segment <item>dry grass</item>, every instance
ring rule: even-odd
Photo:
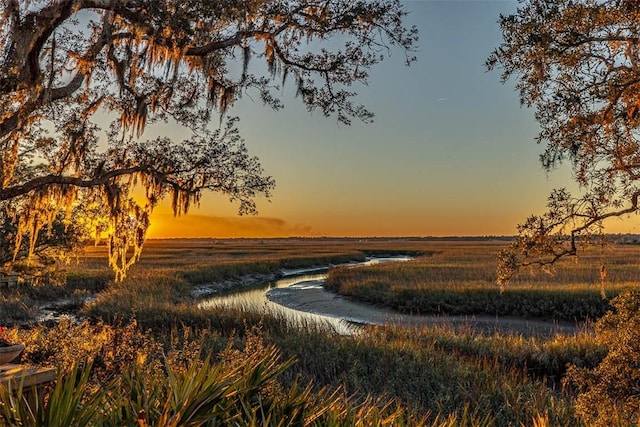
[[[341,294],[371,303],[384,305],[405,312],[417,313],[510,315],[520,317],[580,321],[600,318],[609,308],[609,301],[623,291],[637,287],[636,277],[640,255],[640,247],[628,245],[613,246],[602,249],[593,248],[585,252],[580,260],[565,260],[557,265],[553,271],[545,272],[532,270],[521,274],[502,292],[495,282],[495,272],[497,253],[504,247],[504,243],[488,242],[433,242],[425,245],[424,250],[434,253],[406,263],[384,264],[360,268],[345,268],[335,269],[330,272],[327,287]],[[606,267],[607,274],[603,281],[600,274],[602,264]]]
[[[295,359],[296,363],[278,373],[277,385],[291,391],[294,384],[301,384],[300,393],[288,395],[295,401],[301,396],[306,399],[305,414],[323,410],[325,425],[351,425],[368,420],[371,425],[381,425],[381,417],[392,414],[399,424],[466,425],[581,425],[574,415],[572,394],[557,387],[568,363],[589,368],[598,364],[607,351],[587,334],[527,339],[515,336],[488,336],[473,332],[441,328],[421,329],[377,328],[358,336],[343,336],[309,325],[298,329],[285,319],[257,314],[249,309],[198,309],[189,295],[192,285],[247,274],[362,259],[367,254],[395,254],[408,252],[423,256],[412,262],[334,271],[334,278],[354,273],[352,282],[370,294],[375,287],[361,285],[367,276],[380,289],[392,289],[407,306],[408,296],[437,291],[460,299],[462,306],[485,292],[490,300],[502,298],[494,279],[495,255],[507,243],[491,242],[312,240],[284,240],[180,241],[150,241],[141,260],[123,284],[111,283],[102,247],[89,248],[77,264],[70,267],[68,288],[23,290],[4,297],[16,300],[22,292],[36,298],[40,290],[47,296],[71,292],[101,290],[99,299],[86,313],[94,320],[87,324],[9,330],[9,339],[27,343],[25,361],[65,364],[65,372],[73,372],[74,360],[94,357],[93,375],[118,382],[119,375],[127,375],[141,387],[146,387],[143,379],[123,367],[132,360],[162,360],[161,354],[180,355],[180,365],[189,370],[188,361],[218,355],[229,346],[242,349],[258,324],[266,346],[274,346],[284,360]],[[640,246],[620,246],[604,251],[592,250],[578,263],[564,262],[552,276],[540,273],[520,276],[506,292],[529,292],[532,298],[556,292],[569,298],[562,312],[586,304],[575,300],[584,291],[600,300],[603,288],[608,297],[634,282]],[[340,404],[329,411],[321,404],[328,390],[340,390]],[[174,386],[160,375],[150,387],[161,396]],[[248,409],[264,411],[261,415],[277,417],[282,406],[272,405],[273,412],[259,404]],[[610,272],[602,289],[598,265],[604,260]],[[135,319],[138,326],[119,323],[117,319]],[[94,323],[101,317],[107,324]],[[116,341],[121,349],[113,352]]]

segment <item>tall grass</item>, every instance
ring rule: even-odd
[[[16,413],[25,425],[44,425],[57,411],[74,425],[196,425],[200,422],[239,425],[530,425],[541,416],[554,425],[578,425],[579,421],[573,416],[570,396],[549,388],[542,380],[533,378],[515,364],[493,356],[479,336],[471,334],[464,345],[443,344],[452,331],[374,328],[359,336],[341,336],[317,329],[266,330],[262,325],[248,325],[228,338],[213,330],[176,327],[163,335],[144,330],[134,323],[117,325],[63,322],[57,327],[10,331],[11,337],[28,345],[21,362],[56,363],[59,370],[54,399],[43,394],[37,413],[30,415],[24,403],[0,394],[0,416],[9,422]],[[512,341],[501,350],[514,360],[529,347],[538,346],[539,353],[554,353],[541,343]],[[91,419],[82,424],[72,422],[89,414]],[[496,338],[492,345],[498,348],[500,339]],[[576,351],[573,357],[581,357],[582,352]]]
[[[640,254],[638,247],[621,247],[610,254],[608,282],[602,288],[597,267],[587,265],[603,256],[593,251],[586,263],[565,264],[552,275],[523,276],[501,297],[494,282],[495,255],[504,243],[341,241],[213,241],[150,242],[140,262],[123,283],[104,282],[108,270],[101,257],[105,248],[91,248],[69,274],[68,292],[101,290],[96,301],[81,311],[89,320],[76,324],[67,320],[56,326],[43,325],[7,331],[9,340],[27,344],[21,362],[59,367],[59,380],[66,405],[92,414],[88,425],[169,425],[179,419],[183,424],[203,422],[224,424],[220,415],[239,425],[581,425],[573,412],[573,392],[559,386],[568,362],[588,369],[599,364],[608,349],[588,334],[539,338],[483,334],[445,327],[417,329],[383,327],[366,329],[360,334],[345,337],[318,325],[295,325],[286,318],[257,312],[252,307],[199,309],[190,295],[192,287],[206,281],[224,280],[238,275],[271,273],[279,269],[314,265],[361,258],[370,253],[389,254],[406,251],[425,255],[410,263],[332,271],[332,277],[343,279],[354,273],[352,282],[370,294],[387,292],[383,304],[398,297],[398,309],[419,312],[420,292],[460,299],[455,303],[464,306],[486,292],[484,307],[513,290],[531,297],[527,305],[566,317],[594,316],[598,314],[571,314],[592,302],[582,302],[579,297],[586,288],[600,300],[602,289],[608,298],[633,282],[633,258]],[[0,401],[26,425],[45,425],[45,415],[57,412],[50,393],[41,397],[40,415],[26,413],[14,394],[0,394]],[[552,295],[554,290],[569,297],[549,310],[537,299],[541,293]],[[38,289],[28,290],[6,290],[4,297],[20,301],[21,292],[37,299]],[[43,295],[64,295],[64,289],[44,290]],[[206,393],[222,396],[215,404],[206,400]],[[92,413],[93,398],[100,400],[100,411]],[[510,310],[510,314],[538,316],[530,312]],[[363,287],[367,277],[379,284]],[[207,416],[195,408],[208,406]]]
[[[588,251],[583,262],[565,262],[558,265],[552,273],[522,274],[502,292],[495,283],[496,256],[500,246],[493,243],[477,243],[442,245],[440,253],[405,263],[385,264],[356,268],[338,268],[330,271],[326,287],[338,293],[365,302],[387,306],[403,312],[419,314],[481,314],[557,320],[581,321],[600,318],[610,308],[609,301],[624,291],[637,287],[636,279],[637,257],[640,253],[637,247],[620,246],[614,251],[603,253],[597,250]],[[605,263],[608,273],[605,281],[600,280],[599,265]]]
[[[214,352],[209,341],[217,336],[200,332],[197,338],[188,330],[162,345],[132,324],[115,329],[106,325],[76,325],[64,323],[54,330],[55,340],[50,342],[58,354],[58,375],[54,387],[47,392],[40,391],[35,406],[23,398],[23,389],[12,390],[0,386],[0,422],[6,425],[43,426],[176,426],[225,425],[331,426],[336,425],[421,425],[423,421],[405,407],[369,397],[360,399],[347,396],[340,387],[332,391],[328,388],[314,389],[295,380],[285,385],[278,379],[295,361],[282,359],[276,346],[265,344],[255,328],[248,331],[243,345],[235,346],[232,338],[223,349]],[[49,339],[49,334],[41,330],[29,332],[30,346]],[[24,358],[42,357],[42,351],[31,351]],[[98,339],[86,340],[91,333]]]

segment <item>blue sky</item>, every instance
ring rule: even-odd
[[[487,72],[483,63],[502,38],[497,22],[499,15],[516,11],[517,1],[477,1],[404,1],[410,13],[406,24],[418,26],[420,33],[418,60],[407,69],[400,51],[374,69],[368,86],[356,87],[360,101],[376,113],[374,124],[354,122],[351,126],[339,125],[335,119],[309,113],[292,95],[292,87],[283,89],[284,110],[275,112],[248,97],[241,99],[229,113],[241,117],[240,128],[251,152],[259,157],[266,171],[276,179],[277,187],[271,202],[259,200],[260,217],[256,218],[234,218],[235,207],[219,196],[205,196],[200,208],[186,218],[171,222],[174,237],[216,237],[309,235],[366,236],[501,235],[515,234],[517,224],[530,214],[542,212],[551,188],[571,185],[570,169],[565,168],[546,174],[537,159],[543,148],[534,142],[538,129],[531,110],[521,108],[513,82],[500,83],[500,71]],[[166,209],[159,209],[150,237],[162,237],[169,215]]]

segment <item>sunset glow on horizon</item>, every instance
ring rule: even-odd
[[[359,94],[357,99],[377,115],[371,124],[355,122],[350,126],[338,124],[335,119],[307,112],[295,98],[293,84],[287,84],[281,94],[286,108],[276,112],[246,95],[229,110],[228,115],[240,117],[239,128],[251,154],[259,158],[266,172],[277,180],[272,201],[258,200],[259,217],[237,217],[235,206],[219,195],[204,195],[199,207],[191,209],[188,215],[176,218],[164,203],[155,210],[148,238],[192,237],[277,237],[310,236],[361,237],[514,235],[518,224],[532,214],[544,212],[548,194],[553,188],[566,187],[575,190],[568,165],[547,175],[537,160],[544,147],[535,144],[538,128],[533,111],[520,107],[513,81],[501,85],[499,71],[487,72],[483,63],[502,40],[497,17],[515,11],[518,1],[409,1],[404,3],[411,13],[406,24],[419,26],[420,36],[418,61],[408,68],[403,65],[404,53],[397,50],[371,73],[369,85],[351,88]],[[612,221],[607,231],[640,233],[635,216],[631,221]],[[158,131],[182,139],[177,130],[160,126]]]

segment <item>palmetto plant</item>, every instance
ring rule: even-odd
[[[64,375],[59,371],[55,384],[50,391],[36,390],[29,387],[24,387],[22,383],[12,387],[10,382],[7,386],[0,386],[0,423],[5,425],[62,427],[69,426],[94,425],[96,420],[100,417],[101,404],[108,389],[89,394],[90,388],[89,380],[91,369],[91,363],[76,364],[68,374]],[[35,392],[35,396],[28,395]]]
[[[358,404],[349,401],[338,391],[330,392],[326,390],[314,391],[310,385],[303,387],[296,383],[285,391],[275,379],[292,364],[292,360],[281,362],[278,349],[270,346],[240,357],[236,364],[225,362],[213,363],[211,359],[195,360],[185,369],[166,360],[160,365],[134,364],[119,377],[98,389],[90,382],[92,363],[78,363],[66,374],[60,370],[54,386],[48,391],[36,391],[35,399],[27,399],[27,393],[35,391],[22,387],[0,387],[0,423],[8,425],[60,427],[77,426],[152,426],[163,427],[224,425],[234,426],[381,425],[408,425],[404,409],[368,399]]]

